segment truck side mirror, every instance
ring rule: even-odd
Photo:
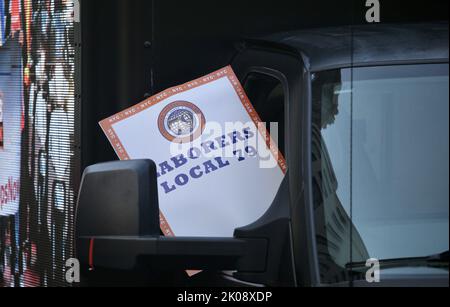
[[[142,268],[161,270],[233,270],[241,280],[260,283],[277,284],[292,283],[292,274],[284,275],[286,263],[292,263],[290,248],[290,230],[288,182],[286,178],[272,206],[262,218],[251,225],[236,230],[234,238],[209,238],[179,237],[173,238],[160,236],[156,164],[149,160],[121,161],[100,164],[89,167],[84,171],[79,195],[76,218],[76,255],[85,271],[86,267],[104,269],[130,271]]]
[[[80,260],[89,259],[89,255],[92,251],[93,239],[99,237],[133,237],[160,236],[159,221],[159,210],[156,169],[155,162],[148,160],[135,160],[133,161],[121,161],[104,163],[88,167],[83,174],[77,207],[76,222],[77,253]]]

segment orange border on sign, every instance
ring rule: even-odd
[[[262,121],[253,106],[245,92],[239,80],[235,74],[231,66],[227,66],[210,74],[179,86],[173,87],[151,97],[138,104],[110,117],[103,120],[99,123],[101,127],[114,149],[120,160],[130,160],[130,157],[117,135],[112,126],[121,121],[125,120],[162,102],[177,94],[194,89],[222,78],[227,77],[234,88],[243,106],[254,123],[260,133],[266,140],[267,145],[270,149],[274,157],[278,157],[278,164],[283,173],[286,174],[287,170],[286,160],[280,151],[264,125],[261,125]],[[160,210],[160,228],[165,236],[173,237],[175,235],[163,213]]]

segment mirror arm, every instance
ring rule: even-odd
[[[195,238],[181,237],[169,238],[160,236],[160,225],[156,163],[150,160],[130,160],[102,163],[88,167],[83,174],[77,205],[75,229],[76,245],[76,255],[83,268],[116,269],[125,271],[144,268],[157,271],[188,270],[226,270],[237,271],[234,275],[237,279],[257,284],[274,285],[288,285],[297,284],[294,269],[288,174],[285,178],[271,206],[263,216],[252,224],[235,230],[233,238]]]
[[[99,237],[78,237],[78,247],[79,261],[87,264],[94,270],[99,263],[102,269],[110,269],[129,270],[136,269],[140,264],[159,270],[172,270],[176,269],[185,270],[234,270],[250,272],[263,272],[266,267],[266,258],[268,243],[265,239],[205,238],[171,237],[134,237],[103,236]]]

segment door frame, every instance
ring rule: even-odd
[[[311,136],[311,81],[310,74],[305,65],[302,56],[296,52],[277,47],[250,43],[243,48],[232,62],[232,66],[241,82],[244,82],[248,75],[252,73],[264,74],[275,78],[281,82],[285,91],[285,127],[286,159],[288,166],[288,174],[290,203],[285,205],[289,207],[291,222],[291,246],[294,270],[296,278],[296,286],[316,286],[320,283],[315,234],[314,212],[312,200]]]

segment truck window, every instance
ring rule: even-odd
[[[320,271],[323,283],[333,283],[365,278],[366,269],[356,270],[354,264],[359,262],[364,263],[370,258],[385,260],[425,257],[448,251],[449,239],[449,190],[449,119],[448,64],[428,64],[361,68],[349,69],[316,73],[313,88],[313,134],[312,138],[313,188]],[[448,267],[428,267],[425,263],[419,268],[407,268],[404,264],[398,268],[382,269],[381,278],[391,273],[415,274],[434,272],[448,273]]]
[[[284,88],[281,82],[277,79],[268,75],[260,73],[250,73],[246,78],[244,84],[244,88],[249,98],[260,117],[262,121],[266,123],[267,128],[283,155],[285,155],[285,99]]]

